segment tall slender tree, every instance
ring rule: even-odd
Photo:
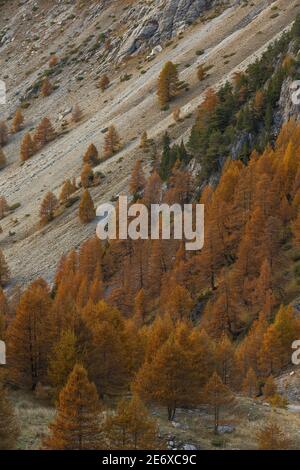
[[[82,223],[86,224],[90,222],[94,219],[96,214],[94,204],[90,194],[88,190],[86,189],[83,193],[80,201],[79,208],[79,218]]]
[[[109,158],[120,150],[122,146],[120,137],[114,125],[111,125],[108,130],[105,137],[104,148],[104,156],[105,158]]]
[[[221,407],[230,405],[234,400],[234,396],[229,388],[222,381],[218,374],[215,371],[214,373],[208,382],[204,390],[203,394],[203,398],[204,402],[211,406],[214,411],[214,432],[218,435],[219,420]]]
[[[46,379],[48,359],[52,343],[54,337],[52,313],[51,307],[52,303],[48,290],[44,282],[37,281],[30,285],[22,295],[17,309],[15,318],[9,326],[7,333],[8,366],[10,371],[9,377],[10,381],[20,387],[34,390],[39,382],[43,382]]]
[[[179,81],[177,67],[175,64],[170,61],[168,61],[164,66],[159,76],[157,88],[157,94],[159,101],[161,107],[164,108],[169,102],[173,98],[178,94],[179,88]]]
[[[35,144],[32,139],[30,133],[26,133],[22,140],[20,150],[20,155],[21,161],[25,161],[27,160],[34,155],[36,149]]]

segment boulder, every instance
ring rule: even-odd
[[[219,425],[218,428],[218,433],[221,434],[230,434],[234,432],[235,431],[235,427],[232,425]]]
[[[198,448],[193,444],[187,443],[182,446],[182,450],[190,450],[188,451],[198,450]]]

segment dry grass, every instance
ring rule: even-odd
[[[194,444],[199,449],[212,449],[222,448],[226,449],[251,450],[257,448],[256,437],[257,432],[263,427],[271,416],[278,421],[280,426],[291,441],[294,449],[300,449],[300,413],[294,413],[288,410],[278,408],[274,409],[258,400],[254,400],[244,397],[238,397],[234,406],[230,409],[221,413],[221,425],[232,425],[235,429],[233,433],[216,436],[213,431],[213,415],[205,406],[196,410],[180,410],[177,414],[176,420],[177,425],[168,422],[163,415],[162,410],[154,412],[158,415],[161,434],[168,440],[171,440],[180,446],[184,443]]]
[[[234,405],[230,408],[221,412],[220,424],[234,426],[233,433],[216,436],[213,431],[213,414],[206,406],[191,410],[178,409],[174,422],[168,422],[165,408],[154,408],[151,412],[158,423],[161,437],[164,442],[173,441],[176,448],[180,448],[185,444],[193,444],[199,449],[256,449],[256,434],[266,423],[271,416],[275,418],[280,426],[292,442],[294,449],[300,449],[300,413],[278,408],[274,409],[259,400],[254,400],[244,397],[238,397]],[[55,409],[38,400],[30,394],[18,391],[11,394],[12,400],[15,407],[20,424],[21,434],[17,445],[18,449],[33,450],[39,449],[42,441],[47,432],[48,424],[54,419]]]
[[[40,448],[41,441],[46,434],[48,425],[54,416],[54,409],[36,400],[32,395],[20,391],[11,393],[12,401],[15,407],[20,426],[21,434],[16,447],[23,450],[35,450]]]

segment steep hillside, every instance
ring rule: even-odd
[[[43,230],[37,227],[39,205],[44,194],[50,190],[58,194],[64,179],[79,176],[82,156],[88,144],[93,143],[102,151],[105,128],[111,123],[115,124],[125,144],[124,149],[117,155],[101,164],[98,168],[105,176],[99,188],[91,189],[95,203],[109,200],[115,194],[126,189],[132,163],[137,159],[139,137],[144,130],[160,144],[161,135],[168,127],[173,140],[186,135],[193,122],[192,114],[203,98],[202,93],[211,85],[219,86],[236,71],[243,69],[260,54],[277,35],[290,26],[298,8],[297,2],[276,1],[276,11],[273,2],[262,1],[248,2],[233,2],[231,6],[226,2],[149,2],[149,6],[136,2],[124,2],[123,13],[119,15],[118,2],[93,2],[87,9],[82,2],[60,2],[49,7],[49,2],[35,2],[28,1],[17,7],[15,1],[1,7],[5,13],[1,17],[2,43],[0,61],[8,91],[7,106],[1,109],[2,117],[10,119],[19,104],[24,108],[25,129],[11,138],[5,150],[9,165],[1,172],[0,193],[6,197],[10,205],[20,204],[13,214],[2,221],[1,243],[12,271],[13,282],[23,283],[40,275],[51,281],[56,262],[61,255],[94,233],[94,224],[83,227],[78,224],[76,203]],[[156,81],[162,66],[169,59],[179,64],[180,78],[189,84],[189,88],[174,103],[169,111],[159,111],[156,95]],[[36,126],[45,115],[50,118],[61,136],[20,167],[19,158],[20,144],[24,133]],[[50,76],[56,88],[49,98],[41,98],[38,93],[40,77],[49,71],[48,60],[54,52],[61,61],[52,71]],[[70,124],[70,109],[79,102],[84,114],[83,121],[77,125]],[[196,67],[203,62],[212,67],[208,78],[203,84],[197,82]],[[103,95],[96,86],[97,80],[105,71],[110,74],[111,84]],[[172,109],[180,105],[185,119],[180,125],[173,127]],[[160,44],[162,52],[153,52],[153,57],[147,59],[153,47]],[[134,22],[145,26],[146,32],[139,26],[134,27]],[[196,52],[204,50],[200,57]]]
[[[147,0],[56,0],[0,0],[0,80],[6,83],[7,103],[0,106],[0,341],[0,375],[0,449],[173,449],[299,449],[300,374],[291,356],[300,334],[300,106],[294,93],[300,80],[300,3],[296,0]],[[120,194],[128,194],[133,202],[179,204],[202,202],[205,206],[204,247],[194,252],[185,250],[183,240],[120,239],[101,242],[95,235],[97,219],[94,208],[102,202],[116,202]]]

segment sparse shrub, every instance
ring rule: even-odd
[[[58,63],[58,57],[56,55],[52,55],[50,59],[49,60],[49,67],[51,68],[55,67]]]
[[[197,76],[199,81],[203,81],[206,77],[206,71],[204,66],[203,65],[199,65],[197,69]]]
[[[110,81],[107,75],[103,75],[100,79],[99,84],[99,86],[102,92],[103,92],[108,88]]]
[[[0,196],[0,219],[2,219],[9,210],[9,206],[5,197],[4,196]]]
[[[53,90],[53,87],[49,79],[46,76],[43,81],[41,87],[41,94],[43,97],[47,97],[50,96]]]
[[[178,107],[174,109],[173,114],[173,118],[175,122],[179,122],[180,120],[181,109]]]
[[[74,123],[78,123],[82,118],[83,113],[82,112],[82,111],[78,104],[75,104],[72,111],[72,120]]]

